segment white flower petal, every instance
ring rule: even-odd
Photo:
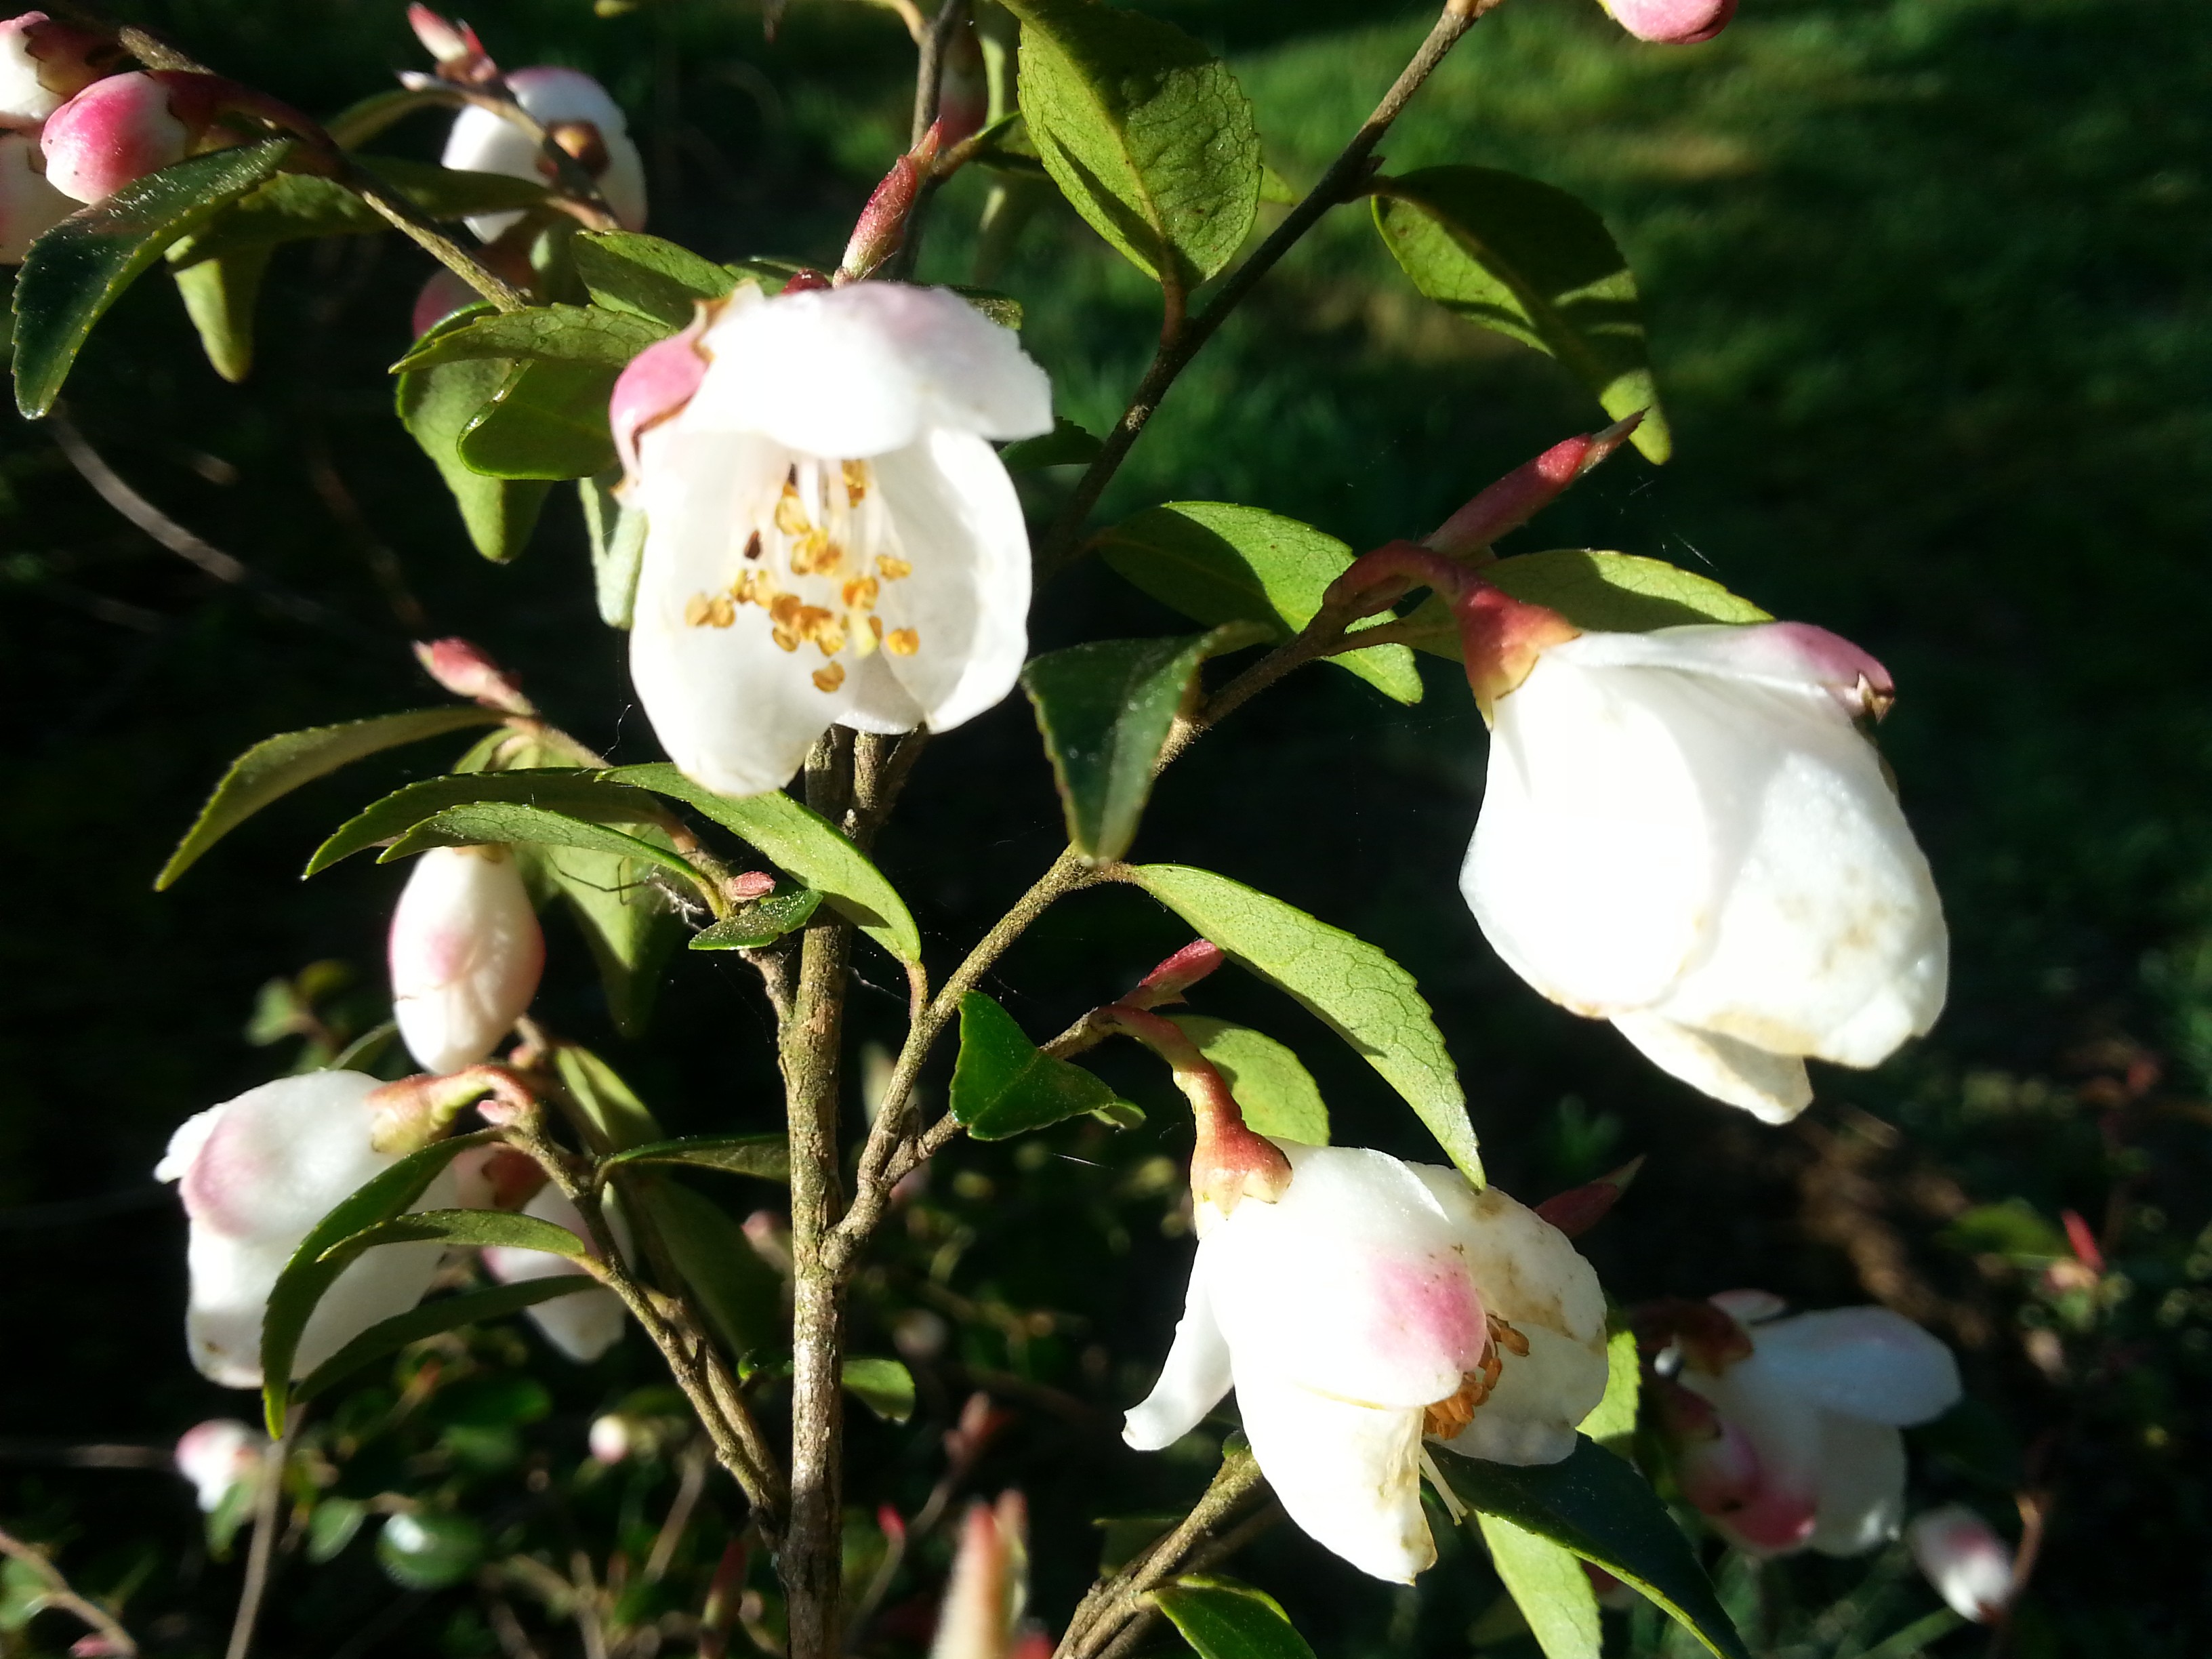
[[[543,935],[516,860],[505,847],[436,848],[416,856],[390,925],[388,947],[394,1018],[409,1053],[428,1071],[444,1075],[486,1058],[528,1008],[538,984],[544,957]]]
[[[618,220],[629,229],[641,228],[646,216],[642,161],[628,133],[625,113],[598,81],[577,70],[551,66],[534,66],[511,73],[507,80],[522,107],[543,125],[586,121],[597,128],[610,165],[596,182]],[[492,173],[524,179],[542,180],[540,149],[520,126],[490,110],[470,105],[457,114],[441,160],[448,168]],[[520,212],[474,216],[466,222],[472,234],[491,242],[521,218]]]
[[[1757,1352],[1715,1376],[1686,1366],[1679,1376],[1682,1385],[1704,1396],[1748,1441],[1759,1461],[1758,1490],[1750,1504],[1740,1511],[1710,1517],[1744,1547],[1760,1554],[1781,1553],[1802,1547],[1817,1519],[1821,1481],[1824,1413],[1794,1386],[1794,1380],[1763,1362],[1763,1355]]]
[[[1908,1426],[1930,1420],[1959,1402],[1963,1390],[1954,1357],[1946,1345],[1917,1325],[1887,1308],[1866,1306],[1808,1312],[1763,1325],[1755,1333],[1759,1358],[1764,1368],[1829,1411],[1871,1422]]]
[[[1903,1438],[1895,1427],[1825,1412],[1823,1415],[1817,1520],[1808,1546],[1821,1553],[1841,1557],[1863,1553],[1897,1536],[1903,1518],[1907,1469]]]
[[[1812,1101],[1813,1092],[1803,1061],[1793,1056],[1771,1054],[1746,1042],[1690,1028],[1654,1013],[1624,1012],[1612,1015],[1613,1025],[1656,1066],[1717,1100],[1747,1109],[1764,1121],[1778,1124],[1790,1121]]]
[[[1380,1409],[1334,1400],[1269,1376],[1249,1376],[1239,1365],[1237,1395],[1245,1431],[1269,1484],[1293,1522],[1318,1542],[1370,1576],[1407,1584],[1437,1557],[1419,1495],[1420,1409]]]
[[[1204,1276],[1205,1255],[1202,1247],[1188,1289],[1186,1304],[1160,1376],[1146,1400],[1126,1414],[1123,1440],[1139,1451],[1159,1451],[1191,1431],[1229,1391],[1232,1380],[1229,1349],[1211,1312]]]
[[[625,1310],[614,1292],[603,1287],[578,1292],[529,1307],[525,1313],[554,1346],[572,1361],[586,1364],[599,1358],[622,1337]],[[487,1246],[481,1252],[487,1270],[492,1277],[505,1285],[580,1273],[584,1270],[570,1259],[549,1252],[501,1246]],[[562,1226],[588,1243],[587,1230],[574,1204],[550,1183],[533,1197],[520,1213]]]

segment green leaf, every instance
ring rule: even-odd
[[[475,706],[454,706],[413,711],[283,734],[262,740],[233,763],[154,884],[156,890],[166,890],[210,848],[247,817],[291,791],[368,755],[453,732],[501,722],[502,714]]]
[[[172,276],[211,367],[222,378],[234,384],[246,380],[253,362],[255,307],[270,255],[268,248],[248,248],[219,258],[211,258],[175,265]]]
[[[617,500],[613,487],[621,481],[618,470],[608,473],[577,481],[591,550],[595,599],[601,620],[611,628],[627,630],[631,626],[647,526],[643,513]]]
[[[299,1340],[320,1299],[343,1270],[346,1261],[326,1261],[325,1253],[356,1235],[401,1214],[419,1200],[434,1180],[463,1152],[495,1141],[495,1131],[449,1138],[399,1158],[333,1208],[306,1234],[271,1288],[261,1325],[264,1413],[272,1437],[283,1434]]]
[[[786,1182],[789,1181],[789,1158],[787,1137],[775,1133],[667,1139],[628,1148],[603,1160],[602,1171],[640,1164],[682,1165]]]
[[[685,802],[744,841],[802,884],[821,890],[835,908],[903,962],[920,962],[922,954],[918,929],[903,900],[876,866],[834,825],[788,795],[775,792],[743,799],[722,796],[688,779],[672,764],[664,763],[615,769],[600,775]]]
[[[652,881],[642,879],[627,854],[566,846],[540,846],[517,851],[535,862],[542,884],[562,900],[585,939],[599,970],[611,1021],[623,1036],[641,1036],[659,988],[660,975],[682,937],[683,926],[667,895]],[[657,825],[640,828],[637,839],[672,852],[672,842]]]
[[[688,948],[697,951],[761,948],[806,924],[825,896],[812,888],[796,887],[771,894],[738,910],[735,914],[692,936]]]
[[[911,1417],[916,1399],[915,1381],[905,1365],[897,1360],[882,1358],[849,1357],[842,1361],[841,1378],[843,1388],[856,1397],[878,1419],[902,1424]]]
[[[1033,659],[1020,677],[1032,703],[1063,804],[1069,842],[1094,863],[1118,860],[1133,840],[1163,747],[1206,659],[1229,643],[1224,630],[1194,637],[1096,641]]]
[[[368,1504],[362,1500],[333,1496],[318,1501],[310,1515],[306,1554],[310,1562],[320,1565],[336,1559],[356,1537],[369,1512]]]
[[[1771,615],[1711,580],[1658,560],[1607,551],[1562,549],[1510,557],[1483,568],[1481,576],[1516,598],[1554,610],[1577,626],[1591,631],[1640,632],[1672,626],[1710,623],[1743,624],[1771,621]],[[1459,661],[1462,654],[1460,630],[1448,607],[1432,595],[1407,617],[1408,642],[1415,648]]]
[[[1671,437],[1652,380],[1636,282],[1611,234],[1594,211],[1563,191],[1510,173],[1471,166],[1443,166],[1376,182],[1375,221],[1392,254],[1423,295],[1472,322],[1551,355],[1586,385],[1613,418],[1646,411],[1632,441],[1648,459],[1662,463],[1671,453]]]
[[[1120,1103],[1113,1090],[1085,1069],[1045,1055],[1031,1043],[1012,1017],[988,995],[969,991],[960,1004],[960,1042],[950,1098],[951,1113],[978,1141],[1006,1139],[1086,1113],[1109,1109]]]
[[[668,1139],[653,1113],[611,1067],[594,1053],[579,1045],[563,1042],[554,1048],[555,1066],[562,1085],[588,1126],[595,1151],[605,1155]]]
[[[168,258],[180,264],[255,251],[265,252],[286,242],[335,235],[374,234],[392,229],[389,221],[334,179],[307,173],[280,173],[240,196],[170,251]],[[543,204],[549,197],[544,183],[501,174],[449,169],[432,164],[392,157],[355,158],[434,220],[453,220],[484,213],[523,210]]]
[[[623,365],[538,358],[515,362],[484,404],[462,425],[456,449],[460,463],[474,471],[505,479],[567,480],[593,476],[611,470],[617,461],[609,422],[609,400]],[[503,364],[503,359],[472,360]]]
[[[398,374],[444,363],[483,358],[555,361],[620,370],[641,351],[668,336],[668,331],[658,323],[627,313],[598,307],[557,304],[472,317],[457,328],[439,331],[416,345],[393,368]]]
[[[586,232],[576,234],[569,244],[578,275],[596,304],[679,330],[691,323],[698,301],[720,300],[731,293],[738,280],[730,270],[672,242],[635,232]]]
[[[376,1547],[377,1560],[388,1577],[404,1589],[421,1592],[447,1589],[467,1580],[487,1553],[489,1544],[480,1524],[466,1516],[409,1512],[390,1516],[380,1533]]]
[[[680,856],[652,842],[568,814],[520,804],[484,802],[447,809],[417,824],[381,854],[378,862],[390,862],[436,847],[525,843],[572,848],[612,854],[654,866],[696,887],[702,878]]]
[[[447,1209],[405,1213],[374,1224],[328,1246],[318,1260],[342,1267],[370,1249],[388,1244],[427,1242],[458,1247],[495,1247],[526,1249],[579,1260],[589,1259],[590,1252],[584,1240],[565,1226],[524,1214],[490,1210]]]
[[[1411,1104],[1455,1164],[1479,1187],[1484,1182],[1476,1140],[1451,1057],[1413,977],[1379,949],[1266,894],[1204,870],[1170,865],[1137,866],[1131,872],[1140,885],[1227,954],[1294,997],[1336,1030]]]
[[[741,1227],[715,1204],[674,1181],[643,1171],[626,1172],[623,1190],[657,1231],[708,1323],[732,1357],[740,1358],[767,1345],[789,1340],[781,1277],[757,1254]]]
[[[1164,21],[1089,0],[1006,0],[1021,22],[1018,98],[1030,137],[1048,172],[1073,207],[1111,246],[1173,293],[1186,293],[1223,269],[1242,246],[1255,218],[1261,179],[1260,149],[1249,101],[1231,71],[1195,40]]]
[[[1276,641],[1287,640],[1311,622],[1330,583],[1352,563],[1354,556],[1348,545],[1304,524],[1257,508],[1224,503],[1185,501],[1150,508],[1106,532],[1095,544],[1110,568],[1160,602],[1209,625],[1246,620],[1270,627]],[[1423,687],[1411,652],[1403,645],[1388,644],[1326,659],[1404,705],[1419,702]],[[1394,620],[1385,615],[1359,625],[1371,628]]]
[[[1046,434],[1011,443],[1000,452],[1000,459],[1009,472],[1025,472],[1057,465],[1087,465],[1103,450],[1101,441],[1075,422],[1056,416],[1053,430]]]
[[[1750,1659],[1748,1651],[1722,1608],[1688,1542],[1646,1482],[1626,1462],[1581,1437],[1571,1456],[1558,1464],[1522,1468],[1469,1459],[1434,1443],[1428,1449],[1461,1501],[1486,1516],[1499,1516],[1524,1530],[1547,1538],[1631,1585],[1675,1618],[1718,1659]]]
[[[1170,1620],[1202,1659],[1314,1659],[1313,1652],[1274,1599],[1249,1586],[1193,1576],[1152,1591],[1150,1599]]]
[[[1317,1146],[1329,1144],[1328,1115],[1316,1083],[1292,1050],[1258,1031],[1211,1017],[1183,1014],[1167,1016],[1195,1044],[1226,1081],[1249,1127],[1263,1135]]]
[[[1547,1659],[1601,1659],[1602,1625],[1595,1592],[1577,1556],[1560,1544],[1523,1528],[1500,1516],[1481,1514],[1476,1518],[1495,1567]]]
[[[174,242],[204,223],[224,206],[268,177],[291,151],[291,140],[278,138],[227,149],[184,161],[131,182],[103,200],[78,210],[37,240],[23,261],[14,287],[14,372],[17,406],[26,418],[40,418],[49,411],[92,327],[125,289]]]
[[[482,474],[464,463],[458,449],[462,434],[507,382],[510,366],[495,360],[472,360],[398,376],[394,398],[401,421],[435,466],[455,501],[471,542],[482,556],[496,562],[508,562],[520,553],[534,528],[549,489],[545,483],[495,478]],[[442,321],[425,339],[445,329],[464,325],[477,312],[465,311]]]
[[[568,767],[447,775],[409,785],[380,799],[344,823],[315,850],[302,875],[310,878],[347,857],[375,845],[393,843],[422,822],[453,807],[474,804],[509,803],[536,806],[599,823],[647,823],[667,821],[668,810],[648,791],[605,781],[594,774]]]
[[[1024,313],[1021,302],[1012,296],[1000,292],[960,284],[949,284],[949,290],[962,298],[973,308],[996,324],[1009,330],[1018,331],[1023,324]]]
[[[301,1381],[291,1392],[294,1402],[305,1404],[349,1376],[424,1338],[462,1327],[499,1318],[538,1303],[594,1287],[597,1282],[586,1275],[567,1273],[472,1291],[431,1301],[371,1326]]]
[[[1640,1388],[1640,1365],[1635,1335],[1629,1330],[1614,1332],[1607,1340],[1607,1382],[1603,1397],[1579,1426],[1583,1435],[1625,1457],[1636,1427]]]

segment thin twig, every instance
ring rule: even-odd
[[[703,1492],[708,1463],[696,1438],[685,1445],[680,1455],[680,1475],[678,1491],[644,1567],[644,1577],[647,1583],[658,1583],[665,1577]]]
[[[1187,1560],[1212,1542],[1213,1530],[1261,1490],[1265,1483],[1256,1461],[1247,1449],[1228,1452],[1212,1482],[1187,1516],[1168,1535],[1121,1569],[1116,1575],[1093,1586],[1073,1613],[1054,1659],[1099,1659],[1128,1621],[1142,1613],[1144,1595],[1182,1568]]]
[[[287,1421],[284,1435],[264,1452],[260,1467],[246,1573],[226,1652],[226,1659],[247,1659],[269,1585],[285,1471],[291,1442],[301,1414],[295,1407]]]
[[[134,1659],[139,1651],[137,1643],[108,1612],[72,1589],[65,1577],[44,1552],[0,1528],[0,1553],[24,1565],[38,1577],[45,1587],[43,1598],[46,1605],[69,1613],[92,1628],[106,1644],[106,1652],[120,1659]]]
[[[915,100],[909,146],[918,146],[936,120],[939,109],[945,56],[953,34],[966,21],[969,0],[940,0],[939,7],[920,39]]]

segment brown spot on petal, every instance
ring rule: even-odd
[[[763,543],[760,531],[756,527],[750,533],[744,549],[743,556],[748,561],[757,561],[762,556]]]

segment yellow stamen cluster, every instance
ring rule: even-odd
[[[1504,1368],[1501,1350],[1516,1357],[1526,1357],[1530,1351],[1527,1338],[1498,1316],[1486,1315],[1488,1340],[1478,1370],[1464,1373],[1460,1389],[1451,1395],[1425,1408],[1423,1434],[1448,1441],[1463,1431],[1497,1386]]]

